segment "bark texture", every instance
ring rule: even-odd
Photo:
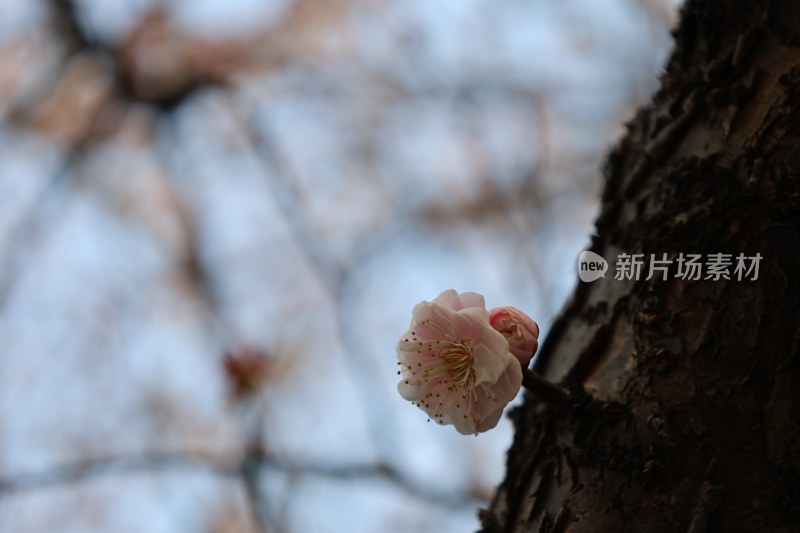
[[[674,52],[651,105],[641,110],[628,126],[628,133],[610,156],[605,169],[606,185],[591,249],[611,261],[620,253],[668,254],[673,260],[678,253],[763,255],[757,281],[676,280],[674,262],[668,280],[615,281],[613,267],[604,279],[579,285],[542,347],[535,370],[572,390],[567,408],[551,407],[528,395],[524,404],[512,414],[517,429],[509,455],[507,476],[488,511],[481,512],[485,532],[557,531],[561,532],[800,531],[800,187],[800,4],[795,0],[689,0],[683,9]]]

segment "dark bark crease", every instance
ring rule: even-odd
[[[800,3],[795,0],[689,0],[683,9],[674,52],[651,105],[641,110],[628,126],[628,134],[611,154],[605,169],[606,185],[591,249],[612,261],[620,252],[652,254],[725,253],[763,256],[758,281],[686,281],[674,278],[674,263],[669,280],[616,281],[612,274],[592,284],[580,284],[543,344],[534,369],[571,390],[570,406],[551,409],[528,394],[525,404],[512,413],[517,435],[509,453],[507,475],[489,510],[481,513],[484,532],[559,531],[577,532],[800,531],[800,182]]]

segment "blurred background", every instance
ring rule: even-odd
[[[472,438],[433,424],[396,393],[395,343],[407,326],[413,305],[448,288],[485,293],[488,306],[511,305],[524,309],[546,330],[576,281],[574,262],[588,241],[597,207],[602,161],[637,106],[649,100],[668,51],[678,0],[0,0],[0,532],[70,532],[463,532],[478,529],[477,508],[486,506],[501,478],[513,431],[507,418],[493,431]]]

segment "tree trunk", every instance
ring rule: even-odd
[[[674,52],[652,104],[639,112],[605,167],[606,184],[591,250],[605,257],[612,266],[604,279],[580,285],[552,328],[534,365],[538,372],[571,390],[569,405],[548,405],[527,393],[524,404],[512,413],[517,432],[509,454],[507,476],[488,511],[480,512],[486,533],[533,531],[605,532],[800,531],[800,187],[800,3],[796,0],[689,0],[683,9]],[[679,278],[677,259],[680,254],[701,254],[707,268],[710,254],[731,254],[730,280]],[[622,254],[644,254],[645,265],[639,280],[615,280],[614,260]],[[733,271],[738,254],[762,257],[758,275],[738,280]],[[650,254],[672,260],[666,281],[660,271],[647,281]]]

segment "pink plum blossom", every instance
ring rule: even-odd
[[[410,328],[399,341],[397,347],[401,378],[398,388],[401,396],[427,413],[432,419],[441,424],[452,424],[461,434],[476,434],[496,427],[505,406],[517,395],[522,382],[522,370],[518,360],[511,354],[506,338],[491,326],[482,295],[470,292],[459,294],[454,289],[442,292],[433,302],[424,301],[413,308]]]
[[[491,326],[499,332],[506,338],[511,352],[519,361],[523,369],[527,368],[538,347],[539,327],[528,315],[513,307],[508,306],[491,309],[488,313]]]

